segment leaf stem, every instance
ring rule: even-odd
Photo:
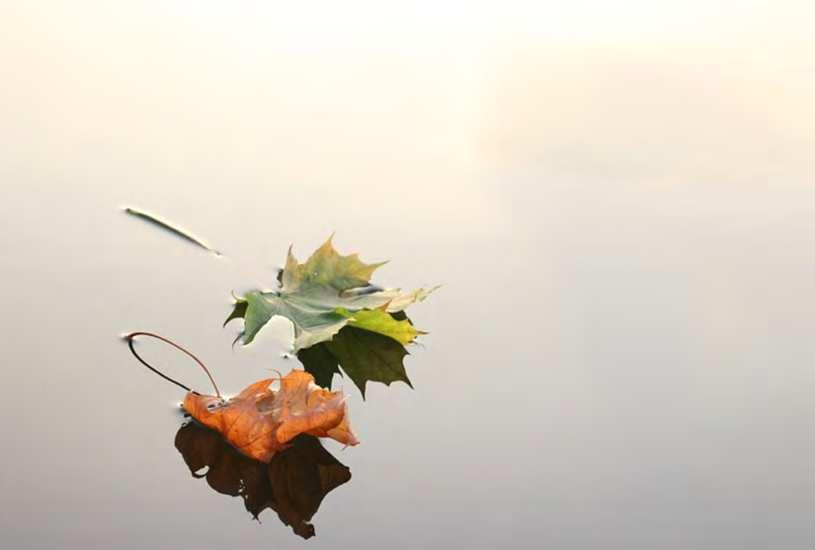
[[[199,359],[192,353],[183,347],[167,338],[151,332],[137,331],[128,334],[124,337],[127,341],[131,352],[143,365],[163,378],[189,391],[194,390],[162,373],[142,359],[135,350],[133,342],[134,338],[138,336],[148,336],[162,341],[183,352],[195,361],[207,375],[214,388],[217,397],[222,398],[219,390],[210,372],[200,359]]]

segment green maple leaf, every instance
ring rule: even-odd
[[[409,293],[402,293],[397,289],[381,289],[369,284],[374,271],[384,263],[366,264],[360,260],[357,254],[342,256],[334,248],[331,237],[303,263],[299,263],[289,248],[286,264],[279,277],[280,289],[274,292],[252,291],[238,299],[226,322],[238,318],[244,318],[244,330],[241,338],[244,344],[249,344],[272,317],[279,315],[288,318],[294,325],[294,353],[330,340],[344,327],[351,326],[388,337],[402,344],[410,343],[421,333],[406,319],[396,319],[389,314],[402,311],[411,304],[425,299],[435,288],[415,290]]]
[[[393,339],[377,333],[346,325],[330,340],[299,351],[297,356],[307,371],[313,375],[317,384],[330,389],[334,373],[347,374],[365,397],[366,385],[368,381],[380,382],[388,385],[395,381],[402,381],[412,387],[403,364],[403,359],[408,353],[402,344]]]

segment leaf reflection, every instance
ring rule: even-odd
[[[190,422],[179,429],[175,437],[175,445],[195,478],[205,478],[210,487],[221,494],[241,497],[247,510],[256,519],[265,508],[273,509],[283,523],[292,527],[294,532],[304,538],[310,538],[316,533],[310,521],[326,494],[335,488],[349,481],[351,477],[350,469],[335,459],[314,436],[300,435],[292,441],[292,446],[275,454],[269,464],[254,460],[241,454],[225,442],[219,434],[194,422]]]

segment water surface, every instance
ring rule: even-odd
[[[690,44],[616,42],[617,47],[484,38],[409,47],[385,34],[371,39],[379,48],[286,42],[245,14],[206,18],[178,9],[81,12],[20,7],[3,16],[3,88],[0,92],[2,325],[0,531],[8,548],[209,548],[265,546],[331,548],[808,548],[815,537],[812,337],[815,216],[811,48],[788,35],[738,34]],[[317,536],[304,543],[268,509],[255,522],[240,498],[219,494],[193,475],[175,444],[182,391],[148,372],[131,357],[118,335],[131,330],[153,330],[184,344],[205,360],[226,393],[297,364],[281,356],[288,328],[278,323],[250,347],[231,349],[237,326],[220,326],[230,309],[230,292],[272,285],[290,243],[302,259],[334,230],[339,251],[359,251],[365,261],[391,260],[374,280],[388,286],[446,285],[410,315],[428,333],[405,361],[414,386],[369,384],[366,402],[346,379],[351,418],[361,445],[344,450],[328,441],[325,448],[351,472],[351,479],[328,492],[313,520]],[[143,208],[192,230],[226,255],[215,257],[122,213],[122,206]],[[144,355],[196,389],[207,390],[206,379],[182,355],[145,341]]]

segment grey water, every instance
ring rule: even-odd
[[[331,54],[265,49],[195,26],[177,13],[165,25],[103,12],[95,20],[21,10],[6,17],[0,100],[0,301],[3,305],[0,381],[0,531],[5,548],[211,548],[309,545],[314,548],[810,548],[815,537],[814,316],[815,189],[812,181],[813,119],[807,58],[769,49],[770,61],[721,48],[642,51],[569,48],[479,53],[380,57],[350,49]],[[372,281],[383,286],[445,285],[409,313],[424,334],[405,362],[413,386],[369,384],[365,402],[349,379],[335,381],[349,396],[350,419],[361,444],[345,450],[329,441],[324,447],[351,472],[351,479],[328,493],[312,520],[317,535],[304,543],[268,509],[255,522],[239,498],[218,493],[192,474],[174,443],[183,391],[144,369],[119,337],[132,329],[158,332],[186,346],[204,360],[226,394],[298,365],[284,354],[291,328],[277,320],[250,347],[231,346],[239,323],[223,326],[234,292],[273,286],[290,243],[301,260],[334,231],[336,248],[370,262],[389,259]],[[182,354],[146,340],[139,351],[192,388],[208,392],[207,379]],[[125,205],[145,210],[189,229],[227,256],[214,256],[122,212]]]

